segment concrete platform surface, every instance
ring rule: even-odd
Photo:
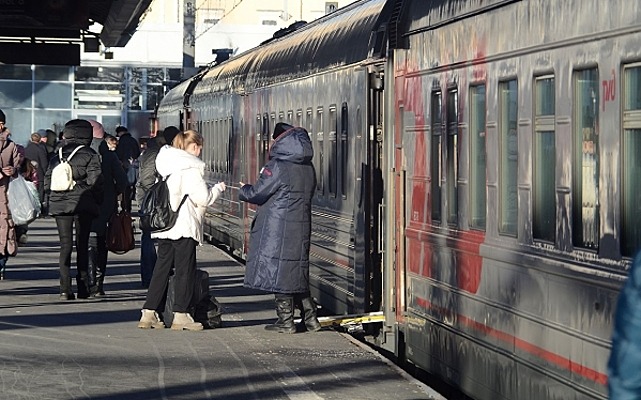
[[[272,295],[242,288],[244,267],[216,247],[209,245],[198,247],[198,265],[210,273],[210,290],[224,306],[223,327],[199,332],[136,329],[146,291],[140,285],[139,248],[120,256],[110,253],[104,299],[59,301],[58,272],[59,243],[54,218],[38,219],[30,225],[28,243],[8,263],[5,280],[0,281],[0,399],[117,399],[286,399],[307,400],[330,399],[443,399],[435,391],[414,380],[348,335],[331,330],[290,335],[264,331],[264,325],[275,320]]]

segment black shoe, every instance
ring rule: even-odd
[[[77,298],[80,299],[88,299],[90,297],[90,293],[86,292],[80,292],[77,294]]]
[[[60,300],[75,300],[75,298],[74,294],[70,292],[71,293],[61,293],[60,296]]]

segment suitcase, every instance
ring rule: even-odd
[[[195,321],[200,322],[207,328],[202,321],[197,320],[195,313],[197,309],[196,305],[201,304],[209,300],[209,275],[205,270],[196,269],[196,278],[194,286],[194,291],[191,304],[189,308],[189,313],[191,314]],[[166,326],[170,327],[173,321],[175,290],[173,279],[174,275],[170,275],[169,279],[165,307],[163,313],[163,320]]]

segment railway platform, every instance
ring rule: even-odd
[[[57,269],[59,245],[54,218],[37,219],[29,226],[28,242],[8,264],[5,278],[0,284],[0,399],[100,399],[104,400],[143,399],[287,399],[306,400],[329,399],[445,399],[434,390],[415,380],[371,349],[345,333],[325,328],[320,332],[289,335],[265,331],[262,326],[275,320],[272,295],[242,288],[244,266],[213,245],[198,247],[198,265],[210,274],[210,290],[224,307],[223,327],[199,332],[136,329],[146,290],[140,286],[139,248],[122,255],[110,254],[105,288],[106,296],[99,299],[60,301]]]

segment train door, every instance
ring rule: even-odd
[[[383,284],[383,254],[385,210],[383,199],[384,191],[384,153],[383,149],[384,139],[384,106],[384,75],[382,65],[371,65],[369,69],[368,84],[367,123],[366,155],[363,167],[363,208],[364,218],[363,235],[365,250],[365,266],[363,287],[365,291],[362,297],[355,292],[355,299],[363,299],[367,302],[362,307],[364,312],[380,311],[382,306]],[[355,271],[359,276],[359,270]]]

